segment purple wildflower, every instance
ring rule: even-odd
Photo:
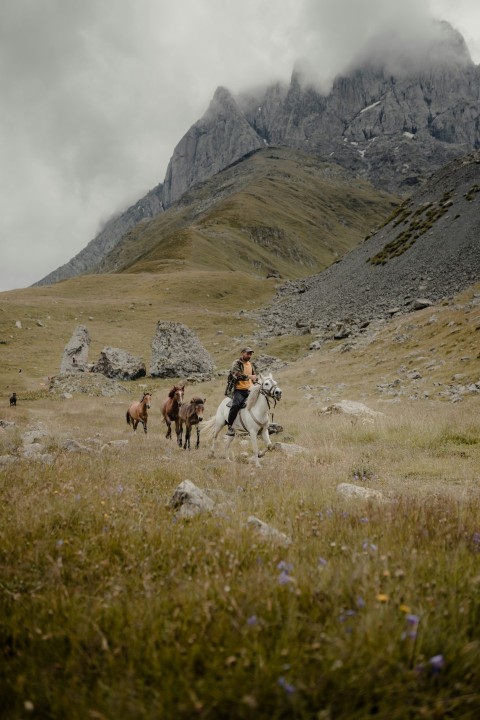
[[[435,673],[439,672],[444,666],[444,659],[443,655],[439,654],[430,658],[429,662],[432,669]]]
[[[256,615],[252,615],[247,618],[247,623],[249,626],[253,626],[257,624],[258,620]]]
[[[292,564],[282,560],[278,563],[277,568],[278,570],[283,571],[288,574],[290,574],[293,569],[293,565]]]
[[[357,605],[359,608],[363,608],[365,607],[365,603],[364,599],[360,596],[358,597],[357,598]]]
[[[282,675],[278,680],[278,685],[284,689],[287,694],[291,694],[295,692],[295,687],[286,681],[286,680]]]
[[[282,571],[278,577],[278,581],[281,585],[285,585],[291,582],[293,582],[293,578],[286,572]]]
[[[368,523],[369,521],[370,520],[366,517],[362,517],[364,518],[360,518],[360,522],[364,523]]]
[[[417,625],[420,621],[420,617],[417,615],[411,614],[407,614],[406,617],[406,622],[412,625]]]
[[[323,566],[327,565],[328,561],[324,558],[323,557],[319,557],[318,562],[318,564]]]

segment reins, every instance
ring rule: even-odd
[[[276,382],[270,391],[271,392],[266,392],[263,388],[263,383],[260,388],[259,394],[261,394],[265,397],[267,404],[269,411],[270,409],[270,404],[269,399],[273,400],[275,409],[277,401],[275,397],[271,395],[272,390],[278,386]],[[257,418],[253,414],[252,410],[247,410],[254,421],[259,427],[263,427],[264,423],[259,422]],[[241,424],[245,432],[249,432],[245,426],[242,419],[242,415],[241,410],[238,416]]]

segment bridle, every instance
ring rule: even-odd
[[[274,409],[277,403],[277,397],[275,396],[275,392],[278,388],[278,384],[273,378],[269,378],[266,380],[256,384],[260,384],[259,394],[262,394],[265,398],[269,411],[271,407],[270,401],[273,400],[274,405]],[[256,424],[260,427],[264,426],[255,416],[251,410],[247,410]],[[244,430],[248,433],[248,431],[243,422],[240,410],[238,417],[242,426]],[[264,384],[268,382],[271,383],[271,387],[268,389],[264,389]]]
[[[274,408],[276,407],[277,399],[275,395],[275,391],[278,387],[278,383],[272,379],[266,381],[262,381],[260,390],[260,394],[264,395],[266,399],[267,405],[270,411],[270,400],[273,400]],[[266,382],[271,382],[272,384],[271,388],[267,390],[263,387]]]

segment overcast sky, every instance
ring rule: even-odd
[[[404,37],[423,32],[428,15],[447,20],[462,32],[475,63],[480,63],[480,0],[263,0],[11,0],[2,0],[0,39],[0,291],[29,286],[75,256],[98,232],[109,217],[132,204],[162,180],[174,148],[189,127],[203,115],[217,86],[224,85],[234,92],[266,82],[289,79],[294,65],[303,56],[320,84],[327,85],[380,30],[393,29]]]

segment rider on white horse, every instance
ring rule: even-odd
[[[241,355],[233,364],[229,374],[229,378],[225,395],[232,397],[232,402],[228,418],[228,428],[227,435],[231,436],[235,436],[235,431],[232,426],[237,416],[239,409],[244,406],[250,390],[257,379],[257,373],[255,365],[252,360],[253,349],[249,347],[244,347],[241,351]]]

